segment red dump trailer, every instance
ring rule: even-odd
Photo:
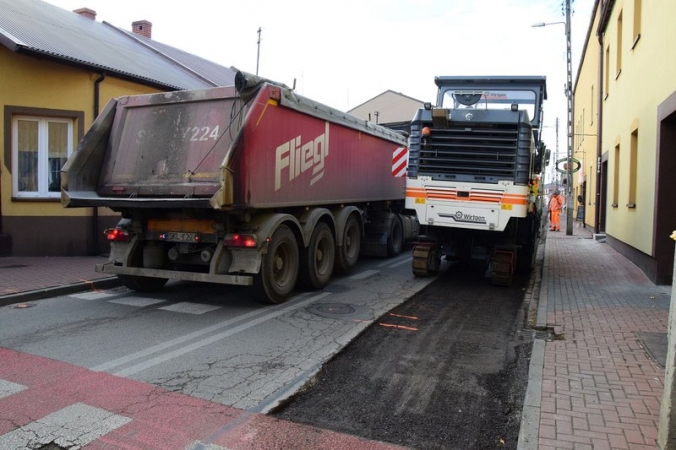
[[[170,279],[252,286],[252,295],[268,303],[284,302],[298,286],[319,290],[329,282],[333,270],[350,271],[361,255],[392,256],[400,253],[406,241],[417,238],[418,224],[414,213],[404,210],[407,143],[405,136],[303,97],[284,85],[240,72],[234,86],[123,97],[110,101],[62,169],[62,202],[65,207],[108,207],[122,214],[117,227],[105,231],[111,245],[109,262],[96,267],[97,272],[116,274],[125,286],[142,292],[160,289]]]

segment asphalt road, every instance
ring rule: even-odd
[[[519,333],[526,316],[524,297],[525,279],[517,279],[511,288],[493,287],[480,270],[457,271],[444,262],[439,279],[413,277],[410,270],[409,252],[391,260],[363,259],[351,274],[337,277],[322,291],[300,293],[282,305],[263,306],[251,300],[243,288],[194,283],[171,283],[160,292],[142,295],[122,288],[76,294],[32,302],[20,308],[9,306],[0,308],[0,348],[15,361],[9,372],[39,374],[39,379],[70,370],[81,380],[64,391],[54,383],[39,381],[40,392],[34,393],[59,403],[85,397],[88,403],[105,409],[111,404],[121,405],[120,411],[135,411],[139,401],[138,380],[157,397],[152,389],[188,396],[204,403],[204,410],[223,405],[225,415],[261,413],[369,439],[418,449],[516,448],[523,395],[527,380],[528,333]],[[41,417],[57,407],[38,401],[18,405],[6,419],[20,423],[27,417]],[[172,417],[186,417],[185,427],[191,427],[190,420],[201,420],[181,402],[172,402]],[[127,418],[138,424],[151,423],[130,413]],[[0,441],[10,437],[0,426]],[[36,366],[55,366],[45,371]],[[32,374],[25,379],[38,381]],[[155,411],[149,404],[144,410]]]
[[[392,259],[363,259],[349,275],[335,277],[325,289],[315,292],[300,292],[287,302],[279,305],[263,305],[251,299],[245,288],[201,283],[171,283],[159,292],[140,294],[121,287],[102,291],[73,294],[29,303],[27,308],[0,307],[0,347],[71,364],[76,366],[148,383],[172,391],[256,413],[265,413],[296,391],[315,375],[322,365],[376,319],[430,283],[432,279],[416,279],[410,272],[411,257],[408,253]]]
[[[523,299],[530,280],[518,277],[510,288],[492,286],[481,270],[472,269],[461,272],[450,270],[407,301],[379,319],[324,367],[309,386],[275,412],[276,417],[417,449],[516,449],[523,401],[527,383],[529,355],[532,347],[532,335],[521,331],[527,319],[528,300]]]

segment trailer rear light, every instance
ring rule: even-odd
[[[257,246],[257,241],[255,235],[247,234],[233,234],[225,237],[224,241],[224,245],[234,247],[240,247],[253,248]]]
[[[421,132],[422,136],[427,136],[431,135],[431,129],[428,127],[423,127]]]
[[[105,229],[104,233],[109,241],[130,241],[130,236],[128,231],[118,228],[114,228],[110,229]]]

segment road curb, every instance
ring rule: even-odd
[[[84,281],[65,285],[39,289],[0,296],[0,307],[24,302],[40,300],[57,296],[70,294],[80,292],[101,289],[107,289],[119,286],[121,284],[117,277],[107,277],[88,281]]]
[[[542,384],[544,368],[545,340],[534,338],[528,375],[528,382],[523,407],[518,441],[516,450],[537,450],[539,442],[539,428],[541,411],[542,391]],[[545,238],[545,243],[542,274],[538,296],[537,318],[536,327],[546,327],[546,322],[548,273],[549,241]]]

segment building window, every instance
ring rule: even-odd
[[[622,21],[623,15],[622,10],[619,14],[617,21],[617,40],[616,45],[617,43],[616,54],[616,77],[619,77],[622,67]]]
[[[629,189],[628,203],[626,207],[635,208],[636,204],[637,179],[638,171],[638,129],[631,133],[630,144]]]
[[[591,88],[590,99],[591,99],[590,104],[591,105],[590,110],[591,108],[590,115],[590,121],[589,125],[593,125],[594,123],[594,87],[592,84]]]
[[[588,175],[589,173],[590,177],[589,181],[590,185],[594,185],[595,182],[594,177],[599,175],[595,173],[592,165],[590,165],[589,168]],[[588,201],[588,205],[592,205],[591,199],[592,199],[593,194],[589,196]]]
[[[604,98],[607,98],[609,94],[609,85],[610,77],[609,79],[610,67],[610,47],[607,47],[605,53],[604,81],[605,89]]]
[[[634,0],[634,4],[633,27],[633,38],[632,49],[635,47],[641,35],[641,20],[642,4],[642,0]]]
[[[619,200],[620,170],[620,146],[619,144],[615,147],[614,154],[614,160],[613,181],[612,202],[611,206],[617,208]]]
[[[579,116],[575,126],[575,130],[579,130],[580,132],[574,134],[574,145],[577,150],[584,142],[584,133],[585,113],[585,109],[583,106],[581,115]]]
[[[17,198],[60,198],[60,171],[73,149],[74,124],[72,119],[52,117],[42,117],[17,115],[12,118],[12,150],[13,196]]]

